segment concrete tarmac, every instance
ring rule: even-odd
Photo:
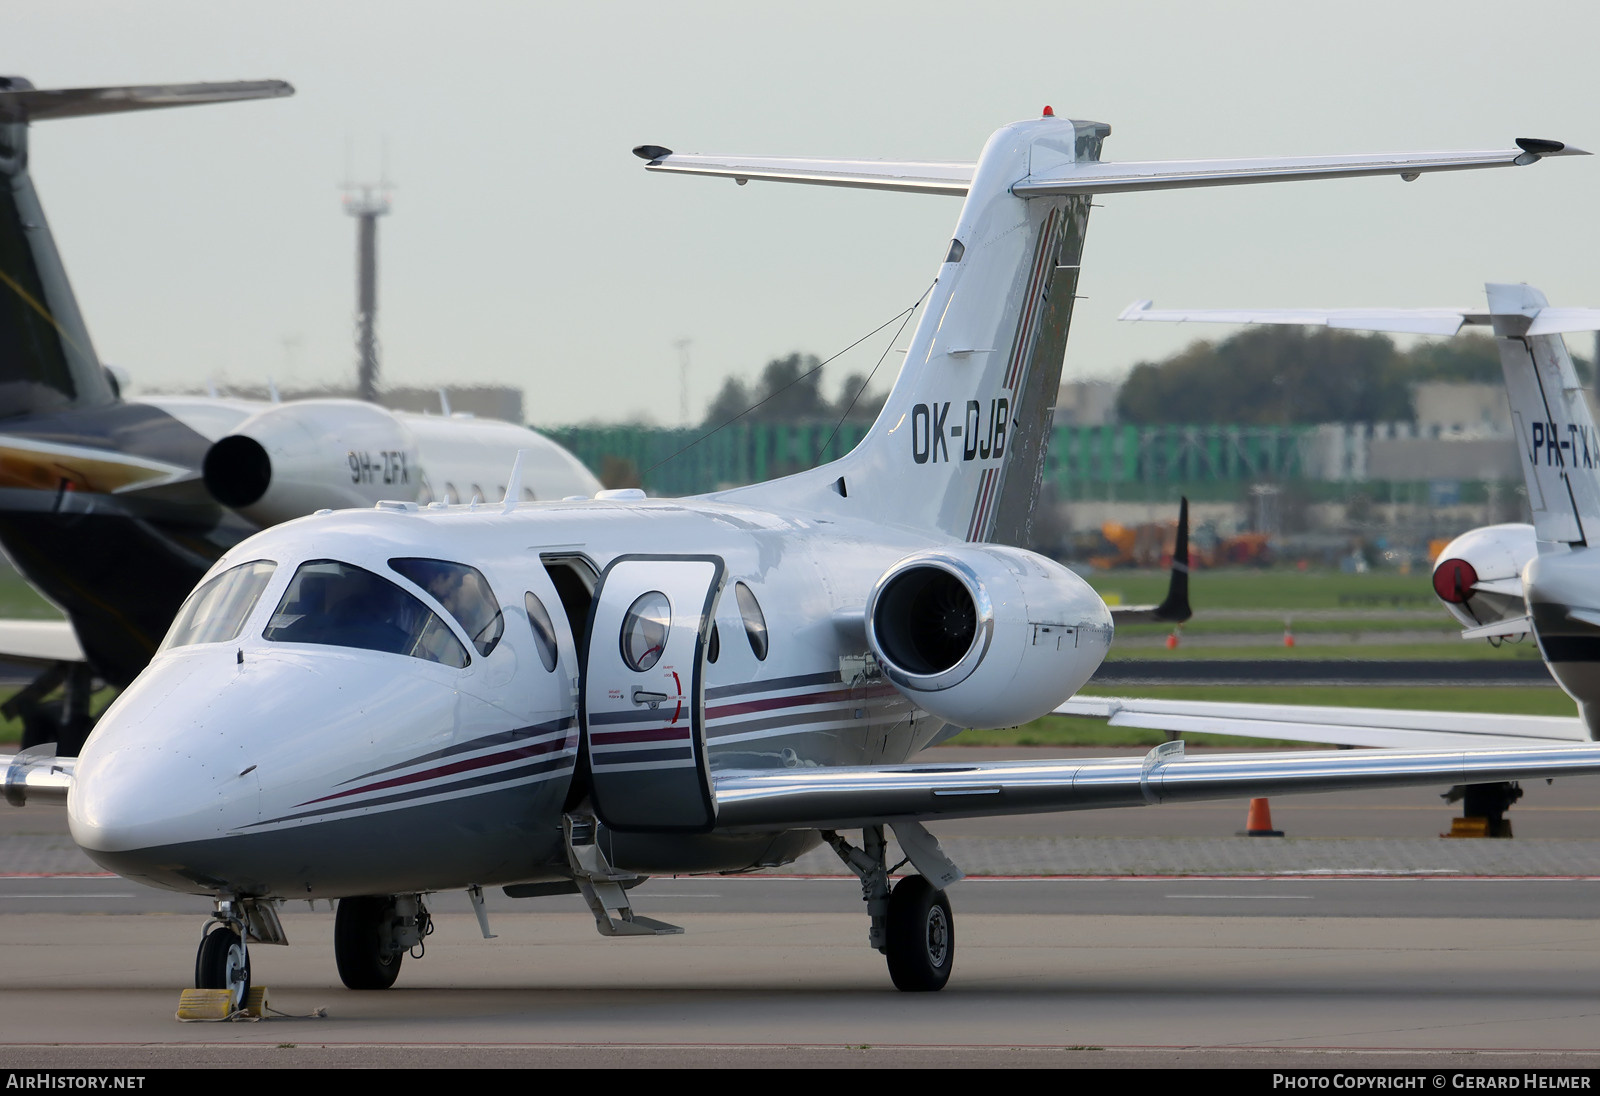
[[[277,1014],[258,1023],[181,1024],[172,1016],[192,963],[200,923],[194,915],[6,915],[0,955],[7,986],[0,998],[0,1067],[194,1067],[566,1065],[603,1066],[774,1065],[1142,1065],[1469,1069],[1526,1066],[1598,1068],[1592,1017],[1600,1010],[1600,943],[1592,918],[1391,917],[1379,894],[1372,917],[1323,917],[1310,910],[1247,917],[1198,909],[1188,914],[958,913],[956,972],[944,993],[908,996],[891,989],[881,958],[866,949],[863,912],[700,910],[685,936],[611,941],[598,936],[581,910],[496,915],[497,940],[483,941],[470,914],[443,913],[423,961],[407,960],[396,989],[358,994],[338,986],[331,959],[331,916],[290,911],[283,918],[294,947],[254,949],[253,964]]]
[[[392,991],[356,994],[339,986],[331,957],[332,914],[290,903],[284,916],[292,947],[252,949],[256,977],[281,1015],[257,1023],[179,1024],[173,1016],[210,903],[101,875],[71,844],[60,808],[0,810],[0,1067],[599,1066],[1251,1066],[1275,1068],[1600,1068],[1593,1018],[1600,1010],[1600,780],[1534,785],[1512,815],[1519,837],[1511,841],[1439,841],[1453,813],[1432,788],[1274,799],[1274,820],[1290,839],[1241,839],[1243,802],[948,822],[933,827],[960,864],[977,873],[1076,873],[1080,878],[970,880],[953,888],[958,950],[953,982],[939,995],[900,995],[865,942],[867,920],[852,878],[656,878],[634,893],[641,912],[686,926],[684,937],[604,940],[575,896],[517,902],[489,892],[494,941],[482,940],[461,894],[435,897],[438,930]],[[1324,863],[1378,879],[1295,875]],[[837,873],[831,854],[811,853],[798,868]],[[937,750],[939,761],[1020,753]],[[1195,878],[1218,864],[1244,878]]]

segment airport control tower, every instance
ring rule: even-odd
[[[385,181],[375,185],[345,183],[344,209],[358,221],[357,308],[356,325],[358,360],[358,397],[363,400],[376,402],[379,368],[376,329],[376,261],[377,219],[390,211],[389,184]]]

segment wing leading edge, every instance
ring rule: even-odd
[[[797,768],[778,770],[725,770],[712,776],[720,830],[764,830],[793,827],[832,829],[952,818],[1069,811],[1203,800],[1272,796],[1372,787],[1458,785],[1600,773],[1600,745],[1557,745],[1520,749],[1343,751],[1185,756],[1180,743],[1168,743],[1144,757],[967,764]]]
[[[1182,733],[1210,733],[1335,745],[1411,749],[1451,749],[1512,748],[1590,741],[1588,732],[1579,718],[1380,709],[1079,696],[1057,707],[1056,714],[1108,719],[1110,725]]]

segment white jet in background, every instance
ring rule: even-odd
[[[1533,521],[1476,528],[1456,538],[1443,550],[1432,574],[1434,592],[1463,627],[1462,638],[1498,641],[1533,634],[1551,675],[1578,704],[1579,718],[1220,702],[1155,700],[1135,697],[1074,698],[1057,709],[1059,713],[1108,718],[1113,725],[1181,733],[1208,732],[1354,746],[1423,748],[1525,745],[1600,740],[1600,439],[1561,334],[1600,329],[1600,309],[1551,308],[1541,292],[1524,284],[1487,284],[1488,308],[1155,310],[1149,301],[1134,302],[1120,316],[1126,321],[1306,325],[1407,334],[1453,335],[1464,326],[1490,327],[1496,337]],[[1493,836],[1511,835],[1503,814],[1523,793],[1511,782],[1479,782],[1451,790],[1468,816],[1484,817]]]

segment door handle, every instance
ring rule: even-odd
[[[634,687],[632,691],[632,702],[637,705],[647,705],[653,709],[670,698],[666,694],[648,691],[640,687]]]

